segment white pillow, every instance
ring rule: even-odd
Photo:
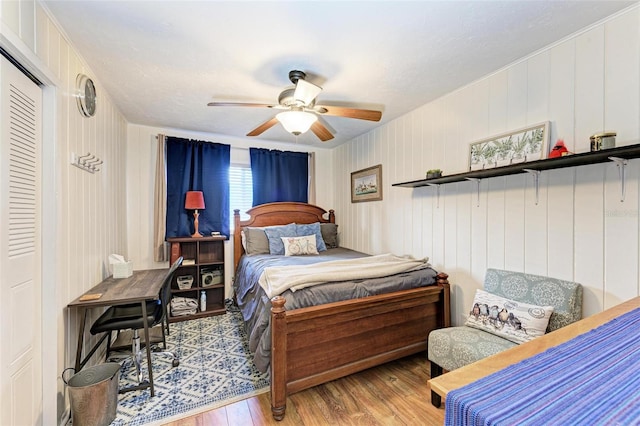
[[[304,236],[298,237],[281,237],[284,247],[284,252],[285,256],[307,255],[312,254],[319,254],[317,249],[316,242],[316,238],[315,234],[313,235]]]
[[[511,300],[477,289],[472,308],[465,325],[491,333],[516,343],[523,343],[545,334],[550,317],[553,312],[553,306],[539,306]]]

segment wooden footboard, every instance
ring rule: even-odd
[[[330,381],[368,368],[426,350],[428,333],[432,330],[450,325],[450,287],[447,274],[441,272],[437,278],[437,285],[288,311],[285,308],[285,299],[278,296],[272,300],[271,318],[272,336],[271,369],[271,401],[273,418],[281,421],[285,415],[287,395]]]

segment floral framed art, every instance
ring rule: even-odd
[[[545,159],[548,151],[549,127],[549,122],[543,122],[538,124],[487,138],[470,144],[469,153],[469,171],[487,169],[519,163]]]
[[[382,165],[377,165],[351,173],[351,203],[359,202],[374,201],[382,200]]]

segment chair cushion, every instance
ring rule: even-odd
[[[583,289],[579,283],[548,277],[496,269],[488,269],[485,276],[484,289],[490,293],[517,301],[542,306],[554,306],[554,311],[550,318],[547,332],[553,331],[579,320],[582,318],[582,307]]]
[[[464,325],[482,330],[510,340],[516,343],[523,343],[545,334],[551,314],[554,310],[553,306],[540,306],[512,300],[478,289],[475,296],[471,310]]]
[[[469,327],[462,326],[460,327],[451,327],[433,330],[429,333],[428,340],[428,359],[446,370],[451,371],[505,350],[518,345],[518,344],[484,331]]]

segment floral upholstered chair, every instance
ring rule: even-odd
[[[473,303],[470,308],[467,320],[463,326],[438,329],[431,332],[428,338],[428,356],[431,366],[431,378],[441,375],[444,370],[451,371],[515,346],[579,320],[582,316],[582,286],[577,283],[548,277],[496,269],[487,269],[483,290],[477,290]],[[441,396],[431,391],[432,405],[439,407],[441,403]]]

